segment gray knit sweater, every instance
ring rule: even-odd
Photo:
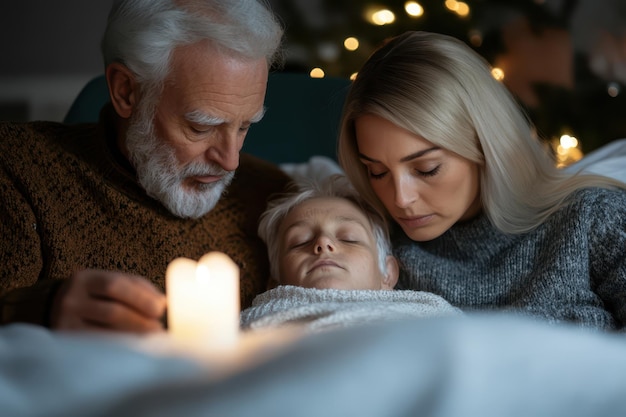
[[[401,230],[394,233],[394,248],[402,266],[399,288],[432,292],[440,295],[453,304],[465,310],[509,309],[546,319],[551,322],[575,322],[585,327],[604,329],[623,329],[626,325],[626,192],[592,188],[579,191],[571,198],[571,203],[554,214],[542,225],[531,232],[520,235],[507,235],[498,231],[484,215],[465,223],[458,224],[437,239],[420,243],[410,240]]]

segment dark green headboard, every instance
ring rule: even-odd
[[[311,78],[306,74],[277,72],[270,74],[265,104],[267,109],[264,119],[250,129],[245,141],[243,151],[250,153],[275,163],[294,162],[306,162],[311,156],[320,155],[329,157],[336,160],[336,140],[341,111],[350,82],[348,79],[329,77],[319,79]],[[66,123],[92,122],[97,120],[100,109],[109,99],[106,81],[102,75],[89,82],[79,94],[64,119]]]

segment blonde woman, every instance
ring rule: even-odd
[[[346,100],[339,141],[339,160],[348,177],[365,199],[388,214],[395,230],[392,237],[395,253],[401,264],[400,287],[435,292],[462,309],[510,309],[556,322],[576,322],[583,326],[604,329],[621,329],[626,320],[626,184],[596,175],[570,174],[557,169],[548,152],[537,139],[527,118],[506,88],[492,77],[487,63],[462,41],[440,34],[421,32],[409,32],[390,40],[372,55],[358,74]]]

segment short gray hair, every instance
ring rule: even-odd
[[[346,199],[354,204],[362,210],[369,222],[376,243],[379,268],[382,274],[387,274],[387,257],[393,255],[385,217],[362,199],[344,175],[337,174],[320,181],[301,182],[293,185],[294,191],[270,201],[266,210],[261,216],[258,229],[258,234],[267,245],[271,277],[281,283],[279,272],[279,260],[280,256],[278,230],[282,222],[292,209],[306,201],[317,198],[333,197]]]
[[[115,62],[124,63],[135,75],[139,83],[160,87],[169,73],[170,60],[173,50],[178,47],[193,44],[207,40],[217,47],[251,59],[265,57],[270,67],[278,62],[283,33],[282,26],[270,9],[268,4],[262,0],[116,0],[110,12],[107,25],[101,45],[105,66]]]

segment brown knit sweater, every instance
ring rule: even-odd
[[[256,232],[258,219],[265,207],[269,196],[284,189],[289,178],[273,165],[243,153],[235,179],[214,210],[199,220],[180,219],[172,215],[157,201],[148,196],[136,181],[134,171],[114,147],[115,140],[110,123],[67,125],[49,122],[0,123],[0,311],[2,323],[24,321],[47,325],[50,303],[59,280],[68,278],[74,270],[88,268],[123,271],[144,276],[164,290],[164,274],[168,263],[177,257],[198,258],[209,251],[218,250],[230,255],[241,269],[241,296],[242,308],[249,306],[253,297],[266,289],[269,274],[266,249]]]

